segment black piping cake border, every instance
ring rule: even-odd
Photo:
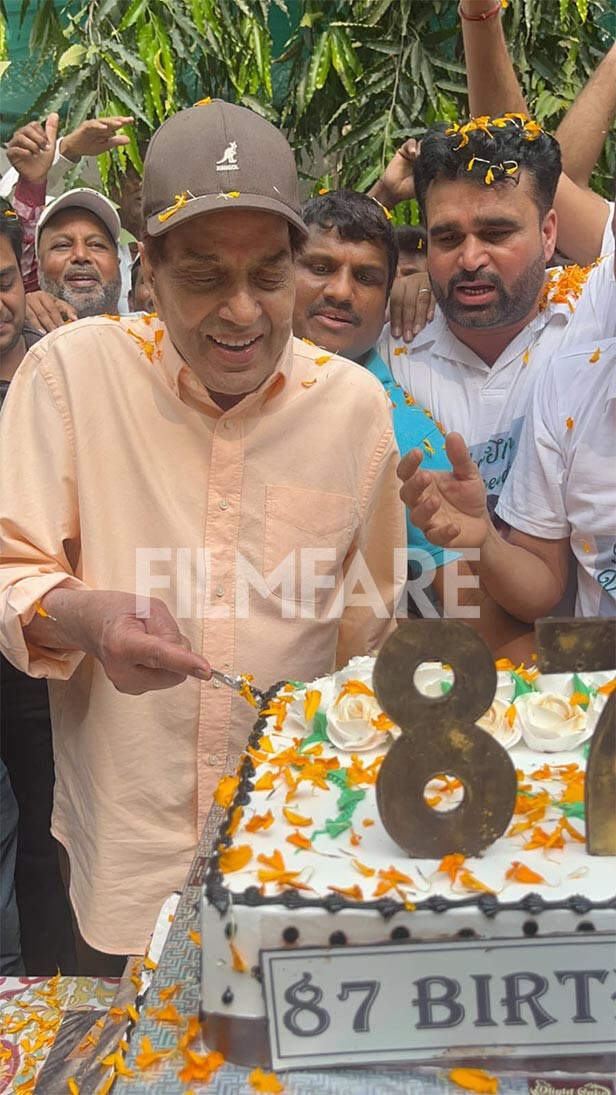
[[[231,905],[252,907],[281,906],[288,910],[318,908],[330,913],[336,913],[346,909],[377,910],[386,922],[398,913],[407,911],[403,902],[386,897],[369,901],[356,901],[335,892],[323,898],[305,897],[296,890],[288,890],[276,895],[264,896],[255,884],[236,894],[224,884],[223,875],[219,867],[219,844],[228,848],[233,838],[228,831],[235,807],[247,805],[254,783],[255,767],[247,753],[242,759],[238,786],[232,803],[227,809],[218,831],[215,850],[208,862],[203,883],[207,901],[224,917]],[[616,893],[612,898],[596,901],[580,894],[550,901],[531,891],[515,901],[501,901],[493,894],[483,893],[456,900],[435,893],[425,900],[414,901],[415,911],[425,910],[441,914],[453,908],[476,907],[490,920],[503,911],[517,911],[536,916],[548,910],[568,910],[582,917],[594,910],[616,909]],[[247,740],[247,745],[257,750],[260,737],[267,728],[267,721],[260,713]],[[264,693],[264,708],[274,698],[287,682],[279,681]]]

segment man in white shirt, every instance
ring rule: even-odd
[[[616,310],[607,306],[615,287],[602,263],[588,271],[550,277],[545,268],[555,250],[556,216],[552,204],[561,169],[558,142],[519,114],[497,119],[473,121],[463,126],[434,126],[425,137],[415,164],[415,187],[428,232],[428,270],[439,306],[434,319],[409,346],[385,328],[377,349],[396,379],[446,429],[462,433],[485,481],[489,509],[492,514],[515,457],[532,386],[539,371],[561,349],[584,341],[616,335]]]
[[[576,557],[578,585],[576,616],[616,616],[616,495],[614,475],[616,464],[616,338],[586,343],[552,359],[538,376],[512,475],[508,478],[496,512],[511,528],[507,542],[496,532],[488,514],[485,491],[480,472],[457,433],[447,438],[447,452],[452,464],[452,473],[427,471],[420,467],[423,454],[416,448],[400,463],[399,476],[405,482],[400,494],[409,507],[411,518],[433,543],[446,547],[480,547],[479,578],[495,600],[511,614],[528,622],[553,611],[565,589],[570,551]],[[616,261],[605,260],[605,268],[616,278]],[[616,235],[616,215],[612,225]]]

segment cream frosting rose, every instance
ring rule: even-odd
[[[361,752],[376,748],[383,743],[383,734],[373,723],[382,713],[375,696],[350,693],[343,696],[329,706],[326,711],[327,721],[327,734],[331,742],[339,749],[346,752]]]
[[[592,729],[588,728],[585,710],[576,704],[572,704],[555,693],[540,692],[521,695],[515,702],[522,735],[527,746],[532,749],[545,752],[554,752],[574,749],[591,735]]]
[[[508,705],[512,702],[515,689],[515,682],[510,671],[506,670],[497,670],[497,685],[494,699]]]
[[[513,747],[520,740],[521,731],[517,717],[511,723],[508,713],[511,705],[495,697],[491,706],[485,714],[477,720],[477,725],[489,733],[506,749]]]

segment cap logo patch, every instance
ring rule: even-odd
[[[216,170],[221,171],[238,170],[239,166],[237,162],[237,141],[232,141],[225,149],[221,158],[216,163]]]

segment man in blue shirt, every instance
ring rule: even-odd
[[[380,380],[388,394],[392,405],[395,437],[402,456],[411,448],[420,447],[433,470],[449,470],[450,464],[444,449],[444,438],[429,414],[413,402],[409,394],[396,384],[375,347],[385,321],[386,309],[398,264],[398,245],[395,233],[383,207],[375,198],[349,190],[334,190],[309,200],[303,209],[303,217],[309,229],[308,240],[297,261],[296,296],[293,325],[294,333],[329,351],[361,364]],[[433,546],[410,521],[407,514],[408,545],[413,551],[411,559],[422,560],[421,551],[428,552],[437,568],[457,555]]]

